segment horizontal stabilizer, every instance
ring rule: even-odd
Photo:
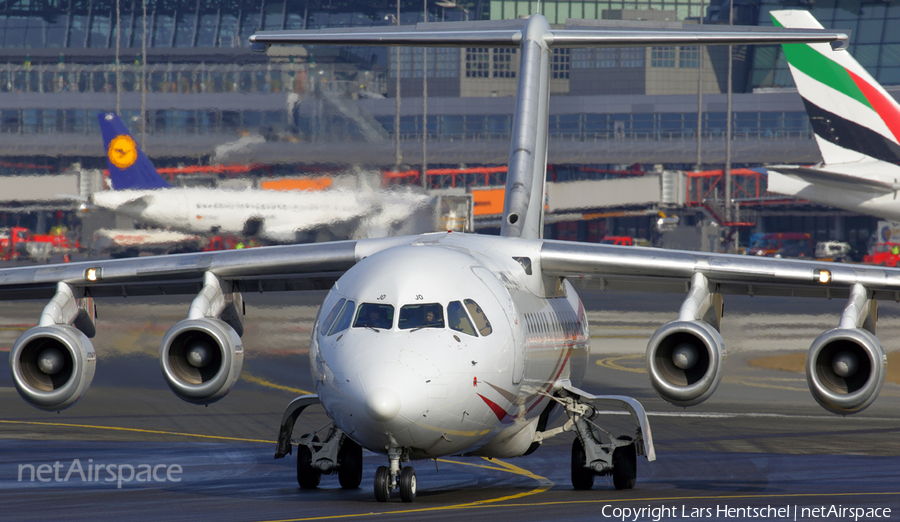
[[[548,46],[561,47],[684,45],[765,44],[800,42],[832,43],[835,48],[846,48],[849,36],[844,32],[816,30],[748,27],[735,27],[731,28],[692,26],[671,27],[674,24],[656,24],[648,21],[639,26],[616,24],[592,26],[579,24],[567,26],[578,28],[552,29],[544,34],[544,41]],[[265,31],[254,34],[249,38],[253,50],[264,51],[268,45],[294,45],[309,44],[332,45],[431,46],[474,46],[511,47],[520,45],[527,20],[512,20],[502,24],[495,21],[420,23],[415,25],[357,29],[328,29],[297,31]]]
[[[896,192],[900,189],[900,183],[896,182],[891,183],[812,167],[788,166],[771,166],[766,169],[779,173],[798,178],[810,184],[825,185],[842,190],[869,192],[873,191],[885,194]]]

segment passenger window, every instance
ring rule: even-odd
[[[475,329],[466,313],[465,309],[459,301],[449,303],[447,311],[448,317],[448,322],[451,329],[473,336],[477,336]]]
[[[444,328],[443,309],[439,303],[406,305],[401,308],[399,316],[399,329],[405,329],[430,328]]]
[[[489,321],[478,304],[474,301],[470,299],[466,299],[464,302],[467,309],[475,324],[477,330],[482,336],[486,336],[492,334],[492,328]]]
[[[383,304],[363,303],[359,308],[354,327],[369,327],[379,329],[390,329],[393,324],[393,320],[394,306],[387,304]]]
[[[349,327],[355,310],[355,301],[347,301],[337,320],[332,327],[328,334],[329,335],[333,335],[346,329]]]
[[[328,332],[328,330],[342,308],[346,300],[342,298],[338,302],[331,310],[324,320],[320,325],[320,332]]]

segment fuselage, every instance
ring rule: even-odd
[[[783,194],[843,209],[875,216],[894,221],[900,221],[900,203],[893,192],[878,191],[861,183],[857,186],[851,187],[849,182],[831,185],[826,181],[812,183],[808,181],[769,170],[768,181],[768,191]],[[888,163],[871,161],[859,164],[833,164],[824,166],[823,170],[836,173],[851,178],[855,177],[877,181],[887,184],[896,183],[900,176],[900,167]]]
[[[412,459],[462,453],[502,456],[523,455],[531,445],[532,436],[549,404],[556,383],[565,378],[577,385],[584,377],[588,351],[588,326],[580,299],[567,282],[563,297],[544,298],[534,294],[529,278],[541,278],[535,271],[530,274],[512,257],[527,250],[492,237],[440,234],[371,254],[346,273],[328,294],[317,318],[310,351],[312,376],[326,412],[344,432],[367,449],[384,453],[389,446],[406,448]]]
[[[246,234],[248,221],[259,224],[261,237],[280,242],[296,241],[298,232],[320,229],[334,229],[337,236],[350,237],[365,219],[370,226],[386,228],[414,213],[427,200],[426,196],[409,193],[393,194],[372,194],[337,189],[311,192],[299,191],[228,190],[199,188],[169,188],[171,189],[103,191],[92,195],[92,204],[123,214],[148,224],[193,233],[207,233],[214,231],[225,234]],[[381,223],[375,216],[383,218]]]

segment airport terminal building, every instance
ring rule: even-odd
[[[259,30],[359,27],[434,21],[495,20],[527,16],[539,8],[552,24],[565,24],[568,18],[728,24],[730,4],[735,25],[771,25],[769,10],[806,7],[827,27],[852,29],[851,52],[885,86],[900,84],[900,3],[875,1],[809,3],[772,0],[675,0],[620,2],[604,0],[473,0],[429,3],[383,0],[246,0],[233,2],[130,0],[10,0],[0,5],[0,172],[6,175],[61,173],[73,167],[103,169],[105,162],[95,115],[118,108],[157,166],[265,163],[264,175],[292,175],[316,165],[350,163],[397,170],[422,168],[422,137],[428,140],[427,166],[501,165],[506,161],[518,63],[515,49],[466,48],[412,49],[311,47],[273,49],[267,54],[249,52],[247,37]],[[727,57],[725,47],[672,46],[644,48],[556,50],[552,60],[551,171],[578,179],[603,177],[637,164],[646,172],[661,164],[667,169],[720,168],[725,160]],[[778,46],[735,47],[733,57],[733,163],[748,166],[777,162],[816,162],[818,155],[806,115]],[[824,237],[851,230],[863,237],[873,221],[808,205],[766,205],[764,179],[761,194],[732,193],[748,207],[759,206],[758,229],[808,227],[810,215]],[[633,221],[636,234],[652,225],[652,217],[626,218]],[[582,239],[591,223],[580,223],[577,236]],[[0,201],[3,207],[14,211],[12,202]],[[698,112],[698,89],[704,94]]]

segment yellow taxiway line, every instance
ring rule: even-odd
[[[110,426],[88,425],[68,423],[59,423],[32,421],[0,420],[0,424],[36,425],[41,426],[74,428],[117,431],[156,434],[174,435],[181,436],[222,440],[241,442],[247,442],[275,444],[275,441],[231,437],[199,434],[133,428]]]
[[[525,469],[497,459],[487,460],[483,460],[491,464],[480,464],[442,459],[438,459],[439,462],[457,465],[472,466],[489,470],[505,472],[530,478],[535,480],[539,483],[538,487],[528,491],[507,496],[448,506],[415,509],[387,512],[391,514],[415,513],[477,507],[521,498],[545,492],[554,485],[549,479],[535,474]],[[238,442],[245,442],[275,444],[275,441],[166,431],[123,427],[31,421],[5,420],[0,420],[0,424],[30,425],[56,427],[102,430],[171,435]],[[279,385],[257,377],[242,374],[241,378],[260,385],[301,394],[309,394],[306,391]],[[337,517],[307,518],[294,520],[316,520],[330,518],[345,518],[353,516],[371,516],[379,513],[364,513]]]

